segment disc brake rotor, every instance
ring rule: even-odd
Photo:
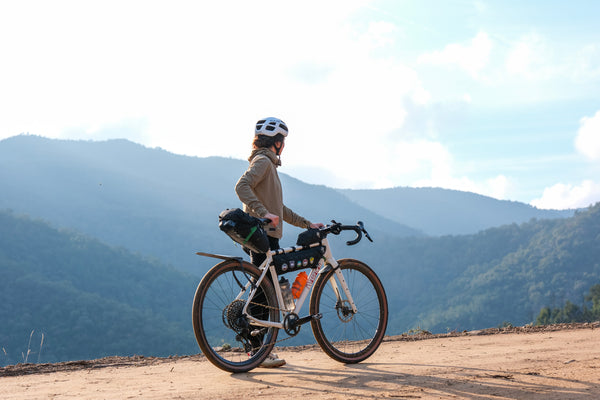
[[[341,321],[346,323],[351,321],[353,319],[354,315],[349,301],[344,299],[341,303],[336,306],[338,317]]]

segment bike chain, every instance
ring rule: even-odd
[[[256,303],[251,301],[249,304],[256,305],[266,308],[270,309],[274,309],[280,311],[287,312],[287,310],[285,309],[279,309],[281,308],[265,305],[266,304]],[[275,342],[274,341],[274,345],[291,339],[297,335],[293,335],[295,336],[289,336],[283,339],[280,339]],[[280,329],[283,330],[285,333],[285,329],[283,328]],[[281,328],[276,328],[279,329]]]

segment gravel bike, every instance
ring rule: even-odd
[[[276,344],[279,331],[283,330],[290,337],[297,335],[302,325],[310,322],[315,339],[325,353],[341,363],[358,363],[370,357],[383,341],[388,319],[388,305],[384,287],[375,272],[363,262],[353,259],[334,259],[328,240],[328,234],[338,235],[344,231],[354,231],[357,236],[346,245],[354,245],[362,239],[363,234],[372,242],[363,224],[345,225],[332,221],[331,225],[309,231],[314,237],[309,244],[266,251],[266,260],[258,267],[240,258],[199,252],[198,255],[218,258],[223,260],[208,271],[200,282],[194,297],[192,317],[195,336],[200,348],[208,360],[220,369],[234,373],[246,372],[260,365]],[[296,288],[296,299],[292,296],[285,274],[310,269],[304,287]],[[309,314],[300,318],[299,313],[310,292]],[[269,219],[259,219],[263,225],[269,224]]]

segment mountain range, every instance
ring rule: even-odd
[[[152,149],[124,140],[111,140],[102,142],[54,140],[35,136],[21,135],[0,141],[0,209],[7,209],[41,218],[56,226],[75,229],[112,245],[123,246],[193,273],[203,273],[194,254],[196,250],[219,252],[232,251],[231,244],[217,230],[217,216],[224,208],[235,208],[241,205],[232,188],[247,166],[247,161],[216,157],[201,158],[176,155],[160,149]],[[498,200],[470,193],[433,188],[398,188],[382,190],[338,190],[324,186],[308,184],[282,173],[281,177],[286,205],[309,219],[326,223],[333,219],[347,224],[362,220],[374,237],[391,236],[399,238],[414,236],[468,234],[492,227],[528,221],[533,218],[545,219],[572,216],[574,211],[540,210],[522,203]],[[291,244],[299,230],[286,225],[287,239]]]
[[[97,142],[53,140],[32,136],[20,136],[0,141],[0,349],[0,363],[23,362],[33,348],[30,360],[59,361],[114,355],[148,355],[189,354],[198,352],[191,329],[190,308],[196,284],[215,260],[196,256],[197,250],[246,256],[242,250],[217,229],[217,215],[222,209],[240,206],[232,188],[248,162],[216,157],[203,158],[183,157],[123,140]],[[332,250],[338,258],[350,257],[364,260],[379,274],[386,289],[391,311],[387,334],[398,334],[418,328],[436,332],[486,328],[506,322],[521,324],[531,323],[542,308],[560,306],[567,300],[579,305],[590,287],[600,282],[600,204],[578,211],[542,211],[521,203],[500,201],[473,194],[436,189],[399,188],[376,191],[341,190],[305,183],[281,173],[287,205],[316,221],[334,219],[347,224],[362,219],[374,240],[349,247],[343,243],[352,237],[331,237]],[[308,326],[288,344],[313,343]],[[292,244],[297,230],[286,226],[285,240]]]
[[[375,212],[380,215],[384,215],[389,219],[415,228],[429,236],[437,236],[475,233],[493,227],[514,223],[520,223],[527,222],[532,219],[543,219],[562,218],[572,216],[574,210],[541,210],[524,203],[496,199],[473,193],[439,188],[422,188],[396,187],[396,188],[373,190],[338,190],[356,203]]]

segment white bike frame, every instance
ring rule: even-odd
[[[338,267],[338,262],[332,255],[327,237],[320,242],[309,246],[299,247],[294,246],[275,250],[270,250],[266,252],[266,258],[259,268],[262,272],[258,280],[252,285],[250,281],[241,291],[235,299],[240,299],[245,292],[252,286],[253,286],[245,305],[241,313],[246,316],[251,324],[264,327],[270,327],[284,329],[284,323],[257,319],[248,314],[247,309],[258,288],[268,272],[270,272],[275,289],[279,310],[284,311],[284,316],[290,313],[297,313],[301,309],[313,286],[320,274],[327,270],[325,266],[329,266],[334,269],[335,275],[330,278],[330,282],[337,298],[340,304],[342,299],[338,284],[334,278],[336,275],[343,291],[352,308],[353,312],[356,313],[357,309],[352,297],[348,286],[341,271]],[[307,280],[306,284],[291,310],[285,309],[285,304],[280,286],[278,282],[278,275],[274,265],[271,264],[274,255],[290,253],[309,248],[316,247],[321,245],[325,247],[325,253],[315,268],[312,268]]]

